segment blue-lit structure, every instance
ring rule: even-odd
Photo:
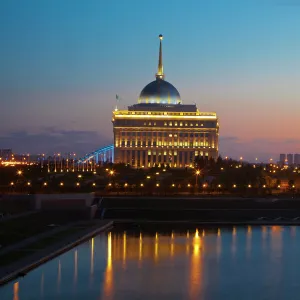
[[[111,145],[100,148],[92,152],[85,155],[85,156],[78,160],[78,163],[85,163],[92,160],[96,162],[97,164],[100,162],[114,162],[114,146],[112,143]]]

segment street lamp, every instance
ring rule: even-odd
[[[195,178],[196,182],[195,180],[195,185],[197,188],[198,176],[200,175],[201,171],[200,170],[196,170],[195,174],[196,176],[196,180]]]

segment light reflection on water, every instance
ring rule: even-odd
[[[296,299],[300,291],[299,277],[300,273],[300,264],[299,260],[300,240],[298,227],[265,226],[255,227],[241,227],[205,229],[201,228],[184,232],[156,232],[152,234],[142,233],[111,232],[100,235],[32,271],[25,277],[0,288],[0,300],[55,299],[95,299],[102,300],[118,299],[122,300],[147,299],[162,299],[166,300],[189,299]]]

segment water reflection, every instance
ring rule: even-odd
[[[197,228],[193,240],[192,244],[193,246],[193,250],[192,257],[190,261],[190,281],[189,279],[190,284],[189,289],[190,299],[196,299],[197,295],[199,295],[199,291],[201,290],[201,259],[200,252],[202,244],[202,241]]]
[[[40,292],[41,297],[43,297],[44,291],[44,273],[42,273],[41,277]]]
[[[78,284],[77,283],[78,273],[78,251],[77,248],[74,252],[74,285]]]
[[[19,300],[19,282],[15,282],[13,286],[13,300]]]
[[[300,242],[297,238],[297,227],[266,226],[258,227],[248,226],[246,227],[216,228],[199,228],[182,232],[173,231],[148,233],[144,232],[111,232],[96,237],[31,272],[25,277],[0,289],[0,298],[9,300],[44,299],[81,299],[83,294],[89,299],[117,300],[146,299],[170,299],[174,300],[185,299],[189,300],[198,299],[251,299],[244,296],[252,294],[252,298],[261,299],[266,288],[265,298],[277,296],[277,291],[267,288],[275,284],[277,290],[282,290],[289,294],[292,290],[300,293],[300,286],[297,282],[300,272],[300,264],[297,259]],[[292,269],[283,267],[291,261],[293,268],[293,276],[289,275]],[[1,293],[6,289],[11,298],[1,297]],[[280,299],[293,299],[293,297],[284,296]],[[40,288],[35,289],[36,283],[40,284]]]

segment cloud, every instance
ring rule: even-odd
[[[52,154],[56,152],[64,153],[71,152],[75,152],[81,155],[95,150],[101,147],[112,143],[112,139],[105,137],[100,133],[96,131],[63,130],[56,129],[55,127],[48,127],[43,129],[38,133],[30,133],[26,131],[18,131],[7,134],[0,137],[0,148],[12,148],[15,153],[34,153],[32,154],[43,153]]]

